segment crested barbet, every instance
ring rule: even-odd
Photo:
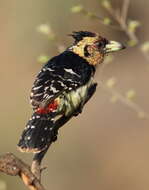
[[[110,41],[96,33],[85,31],[81,31],[77,32],[73,32],[71,36],[74,38],[74,43],[69,47],[62,53],[56,56],[51,59],[43,66],[41,70],[38,74],[34,82],[31,90],[30,101],[33,108],[33,113],[24,130],[19,141],[18,145],[19,149],[23,152],[28,152],[39,153],[43,151],[49,147],[52,142],[56,141],[58,133],[58,129],[74,116],[76,116],[81,113],[84,106],[93,95],[95,93],[97,84],[93,80],[97,65],[102,63],[104,59],[105,55],[119,50],[124,49],[124,47],[121,43],[114,41]]]

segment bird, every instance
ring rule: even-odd
[[[106,55],[112,52],[116,52],[125,48],[123,44],[116,41],[110,41],[103,37],[98,33],[86,31],[76,31],[69,35],[75,39],[72,45],[68,47],[65,51],[56,56],[52,58],[42,67],[35,80],[32,87],[30,97],[30,102],[33,109],[33,113],[21,135],[18,145],[19,150],[23,152],[40,153],[47,149],[49,145],[57,140],[58,132],[59,128],[69,121],[72,117],[76,117],[77,115],[81,113],[85,105],[91,98],[95,93],[97,84],[94,80],[94,76],[97,69],[97,66],[103,62]]]

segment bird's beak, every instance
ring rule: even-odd
[[[107,43],[105,47],[105,52],[108,53],[118,51],[126,48],[124,45],[118,42],[114,41],[109,41],[108,45]]]

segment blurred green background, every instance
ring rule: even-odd
[[[123,95],[130,89],[136,90],[136,96],[133,101],[143,109],[147,113],[149,113],[149,90],[148,85],[149,77],[149,62],[139,49],[141,44],[148,40],[149,27],[148,26],[148,15],[149,0],[131,0],[129,10],[128,18],[139,20],[141,25],[137,32],[139,43],[136,47],[128,48],[122,52],[116,53],[113,61],[106,66],[101,76],[100,73],[100,66],[96,75],[96,80],[99,84],[96,94],[93,98],[86,106],[82,114],[76,118],[74,118],[61,129],[59,133],[58,141],[52,145],[44,160],[43,165],[49,168],[43,172],[42,181],[45,185],[46,189],[59,190],[83,190],[97,189],[106,190],[148,190],[149,184],[149,118],[140,119],[137,113],[124,103],[118,100],[115,104],[110,102],[111,94],[100,87],[100,80],[105,81],[114,76],[117,79],[116,90]],[[37,62],[37,58],[43,53],[52,57],[58,53],[55,42],[48,40],[46,36],[36,31],[38,26],[45,23],[50,25],[57,37],[57,41],[61,44],[67,47],[72,43],[72,39],[66,35],[73,31],[82,30],[86,30],[99,32],[109,39],[120,41],[125,43],[129,40],[123,32],[114,30],[107,26],[103,26],[98,20],[94,20],[79,14],[73,14],[70,9],[77,4],[81,4],[88,10],[100,16],[106,16],[107,14],[101,6],[99,0],[57,0],[53,1],[47,0],[32,0],[28,1],[16,0],[11,1],[7,0],[0,0],[0,58],[1,62],[0,77],[1,96],[0,127],[0,154],[7,152],[12,152],[27,162],[31,163],[32,155],[20,153],[16,147],[18,141],[21,133],[32,111],[29,102],[29,94],[34,79],[42,64]],[[0,186],[0,190],[8,189],[13,190],[26,189],[19,178],[4,175],[0,173],[0,178],[3,182]],[[112,0],[113,7],[121,7],[123,0]]]

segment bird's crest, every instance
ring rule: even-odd
[[[96,35],[96,34],[91,32],[85,31],[77,31],[79,32],[74,31],[73,33],[68,36],[72,36],[75,40],[75,42],[79,42],[80,41],[85,37],[95,37]]]

